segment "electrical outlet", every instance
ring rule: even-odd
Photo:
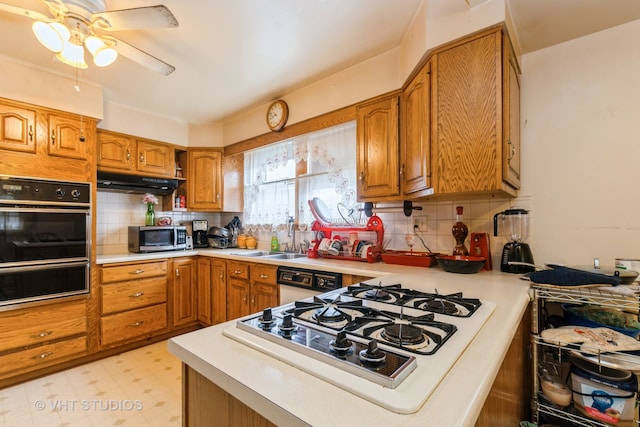
[[[414,218],[413,223],[414,231],[426,232],[427,230],[427,218],[423,216],[422,217],[418,217]]]

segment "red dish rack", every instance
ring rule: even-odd
[[[309,258],[326,258],[346,260],[366,262],[372,263],[381,261],[382,250],[384,234],[384,226],[382,221],[378,216],[374,215],[368,219],[366,226],[348,226],[328,224],[315,220],[312,225],[311,230],[316,232],[316,240],[312,240],[312,245],[307,254]],[[323,237],[331,239],[337,236],[344,237],[348,236],[349,232],[371,232],[375,233],[376,239],[372,242],[372,246],[368,248],[366,257],[357,256],[351,252],[351,248],[347,248],[338,255],[333,255],[325,253],[319,253],[318,248]]]

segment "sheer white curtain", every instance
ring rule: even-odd
[[[317,197],[323,200],[330,209],[334,218],[340,218],[338,204],[348,209],[356,206],[356,139],[355,122],[348,122],[245,153],[245,204],[243,221],[246,227],[267,229],[284,225],[289,217],[293,217],[298,224],[311,224],[314,219],[309,209],[308,200]]]

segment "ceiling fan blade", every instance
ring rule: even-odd
[[[175,71],[175,67],[141,50],[127,43],[113,37],[109,37],[115,41],[115,48],[118,53],[143,66],[165,76],[170,74]]]
[[[143,7],[111,11],[99,12],[92,15],[92,21],[95,26],[103,30],[112,31],[141,29],[175,27],[179,25],[177,20],[168,8],[163,5],[157,5],[155,6]]]
[[[35,20],[39,20],[45,22],[51,22],[53,19],[41,13],[1,3],[0,2],[0,12],[6,12],[24,16],[28,17]]]

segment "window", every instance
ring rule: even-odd
[[[356,137],[355,122],[350,122],[300,136],[245,153],[244,224],[249,227],[276,226],[286,223],[291,216],[304,229],[312,223],[314,219],[307,202],[315,197],[322,199],[331,211],[332,218],[340,218],[342,212],[348,212],[356,207]]]

